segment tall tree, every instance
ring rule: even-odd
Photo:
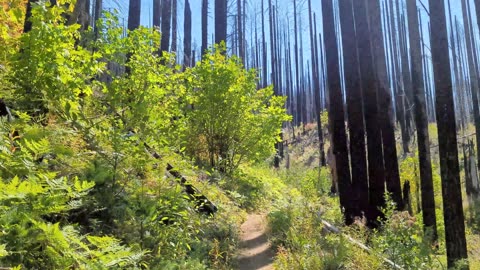
[[[345,220],[348,225],[353,222],[350,203],[350,194],[351,184],[348,153],[343,104],[339,66],[339,52],[335,34],[334,9],[332,0],[323,0],[322,3],[324,40],[327,64],[327,76],[330,106],[329,107],[329,122],[332,134],[332,143],[335,166],[335,173],[337,177],[340,196],[340,204],[345,210]]]
[[[177,10],[177,0],[171,0],[172,2],[172,34],[171,47],[171,51],[176,52],[177,52]]]
[[[435,25],[435,31],[431,31],[431,46],[434,78],[435,84],[436,107],[438,134],[439,144],[440,163],[442,183],[443,206],[448,267],[454,267],[457,261],[467,258],[467,251],[465,233],[464,215],[462,204],[462,197],[460,180],[455,117],[453,98],[452,80],[449,59],[448,37],[447,32],[445,8],[443,1],[439,4],[437,0],[429,0],[430,14],[431,25]]]
[[[364,96],[364,111],[367,140],[368,170],[369,174],[369,200],[371,208],[367,214],[370,223],[373,227],[381,213],[380,208],[384,206],[385,178],[384,162],[382,148],[382,141],[377,100],[377,86],[375,78],[375,72],[373,60],[371,39],[366,4],[364,0],[354,1],[355,19],[355,24],[357,31],[357,44],[359,52],[359,62],[362,85]]]
[[[295,86],[297,90],[298,93],[300,85],[299,62],[298,59],[299,58],[298,37],[298,28],[297,24],[298,20],[297,5],[297,1],[295,0],[293,1],[294,23],[294,46],[295,74],[295,78],[296,78],[295,82]],[[306,124],[306,122],[303,122],[301,118],[299,123]],[[309,16],[313,16],[311,14],[311,10],[309,8]],[[309,0],[309,6],[311,6],[311,0]],[[314,59],[314,55],[312,55],[312,60]],[[312,49],[312,54],[314,51],[312,47]],[[311,22],[311,17],[310,20]]]
[[[128,23],[128,30],[132,31],[136,29],[140,26],[141,6],[141,1],[139,0],[129,0],[129,4]]]
[[[171,0],[162,0],[162,10],[161,31],[162,34],[161,37],[160,51],[162,52],[169,51],[170,46],[171,14],[171,9],[172,11],[171,4]]]
[[[153,0],[153,26],[156,27],[160,27],[161,19],[161,0]]]
[[[470,16],[467,15],[468,9],[465,0],[461,0],[462,8],[464,31],[466,46],[467,59],[468,69],[470,77],[470,85],[472,98],[474,122],[476,131],[476,137],[477,153],[480,148],[480,112],[478,104],[478,94],[480,90],[479,83],[477,58],[474,55],[475,48],[474,43],[475,36],[471,33],[469,25],[470,25]],[[480,155],[477,154],[477,161],[480,167]]]
[[[192,36],[192,17],[191,10],[189,0],[185,0],[184,15],[184,65],[185,67],[189,67],[193,65],[192,58],[192,48],[191,44]]]
[[[361,216],[360,210],[366,212],[368,204],[368,180],[365,141],[365,131],[363,115],[364,115],[362,102],[363,98],[360,78],[358,57],[352,0],[343,0],[339,2],[339,7],[341,27],[341,37],[343,48],[343,64],[345,80],[345,86],[347,106],[347,115],[349,128],[352,183],[352,192],[357,210],[356,215]]]
[[[208,45],[208,0],[202,0],[202,15],[201,19],[202,31],[202,43],[201,45],[202,55],[206,52]]]
[[[436,240],[437,234],[435,208],[434,193],[431,162],[431,157],[429,143],[429,139],[428,122],[426,110],[425,94],[423,76],[420,34],[420,27],[417,14],[417,9],[416,0],[407,0],[407,9],[409,33],[411,62],[411,72],[415,114],[415,121],[417,132],[420,174],[423,218],[423,222],[424,228],[432,231],[433,235],[433,240]]]
[[[396,118],[400,126],[401,135],[402,141],[403,153],[405,154],[409,152],[408,144],[409,140],[409,136],[405,114],[406,106],[406,97],[403,90],[404,88],[403,79],[400,66],[399,60],[401,57],[398,47],[397,28],[395,20],[396,16],[394,10],[394,1],[386,1],[386,6],[388,10],[388,18],[387,23],[389,31],[390,43],[390,48],[392,56],[392,69],[393,91],[395,95],[396,109]],[[398,10],[397,15],[398,17]]]
[[[399,172],[396,145],[395,133],[394,126],[392,121],[393,117],[392,100],[389,87],[385,53],[380,4],[378,0],[369,0],[368,4],[369,8],[371,41],[376,77],[378,105],[378,120],[381,128],[382,138],[385,173],[385,178],[387,190],[392,194],[392,199],[396,204],[398,209],[403,209],[402,193]]]
[[[261,0],[261,11],[262,37],[262,82],[263,80],[262,86],[265,87],[267,86],[267,82],[268,82],[267,78],[268,70],[267,72],[268,66],[267,59],[267,55],[265,25],[265,15],[264,0]]]
[[[245,46],[244,39],[244,31],[243,18],[245,15],[243,12],[243,8],[241,7],[245,5],[243,4],[242,6],[242,0],[237,0],[237,26],[239,51],[239,55],[242,60],[245,66],[245,51],[244,44]]]
[[[103,8],[103,1],[101,0],[95,0],[94,15],[94,21],[95,21],[94,25],[94,29],[95,37],[98,38],[99,34],[99,20],[101,19]]]
[[[227,38],[227,0],[215,0],[215,43],[218,44],[222,42],[223,40],[226,44]]]
[[[323,129],[321,121],[321,113],[322,111],[320,90],[319,63],[319,59],[318,55],[319,53],[319,49],[317,37],[316,16],[313,12],[313,23],[311,20],[309,24],[313,24],[313,31],[309,34],[311,35],[312,57],[312,66],[314,69],[313,76],[313,87],[309,87],[314,91],[313,95],[314,99],[313,106],[316,110],[312,110],[316,118],[317,126],[317,130],[319,142],[319,154],[320,156],[319,161],[319,166],[324,167],[326,166],[326,159],[324,147],[324,138]],[[311,8],[310,0],[309,4],[310,20],[312,15]],[[306,100],[311,100],[311,98],[306,98]]]

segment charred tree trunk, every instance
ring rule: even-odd
[[[350,198],[351,194],[351,182],[345,125],[343,100],[342,95],[339,66],[339,52],[335,33],[334,10],[332,0],[322,0],[323,23],[324,41],[326,51],[328,84],[330,104],[329,109],[329,121],[332,134],[332,147],[335,164],[335,168],[338,179],[338,183],[340,196],[340,204],[345,210],[345,220],[347,225],[353,223],[353,216]]]
[[[447,255],[448,267],[454,267],[456,262],[467,258],[467,251],[465,233],[464,215],[463,211],[459,167],[454,105],[453,102],[452,83],[449,59],[448,37],[447,32],[445,9],[443,3],[439,4],[437,0],[429,0],[431,24],[435,26],[435,31],[431,31],[431,42],[432,58],[436,91],[436,102],[437,122],[439,137],[439,146],[444,216],[445,231]]]
[[[437,238],[437,234],[435,208],[434,194],[431,161],[427,113],[426,112],[425,94],[423,76],[420,36],[420,26],[418,21],[417,12],[416,0],[407,0],[407,6],[410,46],[411,62],[411,72],[415,113],[415,121],[417,133],[421,187],[423,219],[424,230],[431,230],[434,242]]]
[[[399,123],[401,132],[403,152],[405,154],[409,152],[408,145],[409,137],[407,125],[405,116],[406,102],[406,98],[403,90],[404,88],[403,80],[401,76],[401,73],[399,61],[400,56],[398,50],[397,28],[395,22],[395,17],[393,1],[386,1],[389,9],[389,20],[386,22],[390,24],[389,25],[391,39],[390,41],[393,58],[393,81],[395,97],[396,105],[396,118]]]
[[[128,23],[128,30],[132,31],[136,29],[140,26],[141,6],[141,1],[139,0],[130,0],[129,3]]]
[[[295,0],[293,1],[294,23],[294,45],[295,73],[295,79],[296,77],[295,83],[297,91],[299,91],[300,82],[299,65],[299,60],[298,37],[298,33],[297,28],[298,30],[297,21],[297,1]],[[307,123],[301,119],[300,119],[299,123],[303,125]],[[309,5],[311,5],[311,0],[309,0]],[[314,57],[312,54],[312,59],[313,61]],[[308,15],[311,16],[311,15],[312,14]]]
[[[242,61],[245,66],[245,60],[244,35],[244,31],[243,18],[246,14],[243,14],[242,4],[242,0],[237,0],[237,25],[239,52],[239,56],[242,60]]]
[[[353,6],[352,0],[344,0],[339,2],[339,6],[341,27],[341,36],[343,48],[343,63],[345,78],[345,85],[347,105],[347,114],[349,130],[351,164],[353,205],[357,208],[354,214],[361,217],[363,212],[366,213],[368,206],[368,184],[367,165],[365,143],[365,131],[363,115],[364,116],[362,99],[363,100],[359,69],[358,54],[354,21]]]
[[[94,17],[94,30],[95,38],[98,38],[99,36],[99,20],[101,19],[103,8],[103,1],[101,0],[95,0]]]
[[[161,37],[160,51],[163,52],[168,52],[170,47],[170,39],[171,17],[171,1],[173,0],[162,0],[162,10],[161,31],[162,34]]]
[[[185,0],[184,15],[184,45],[183,43],[184,51],[184,66],[187,67],[191,67],[193,63],[192,60],[192,54],[191,56],[192,50],[191,42],[192,38],[192,23],[191,10],[189,0]]]
[[[265,30],[265,17],[264,0],[262,0],[261,5],[261,13],[262,19],[261,17],[262,31],[262,82],[263,82],[261,86],[266,87],[268,83],[267,77],[268,79],[267,71],[268,67],[267,58],[266,37]]]
[[[369,3],[371,34],[373,56],[377,82],[378,114],[382,134],[383,152],[385,171],[385,178],[387,190],[392,194],[392,198],[398,209],[403,209],[402,191],[401,187],[398,164],[394,126],[392,122],[392,116],[393,112],[392,105],[392,100],[389,89],[387,69],[385,55],[384,41],[383,37],[380,4],[378,0],[370,0]]]
[[[173,52],[177,52],[177,31],[178,33],[177,26],[177,0],[171,0],[172,2],[172,31],[171,50]]]
[[[470,30],[469,16],[467,14],[468,11],[465,0],[461,0],[462,5],[463,23],[464,27],[465,39],[466,44],[468,68],[470,76],[470,85],[472,98],[473,108],[474,121],[476,133],[477,157],[477,162],[480,167],[480,157],[478,149],[480,149],[480,112],[478,104],[479,83],[478,72],[478,66],[477,59],[474,55],[474,40],[475,36]]]
[[[160,28],[161,22],[161,0],[153,0],[153,26],[156,27]]]
[[[378,111],[377,94],[377,87],[375,79],[375,72],[372,51],[372,45],[365,1],[354,1],[355,21],[357,31],[357,44],[359,52],[359,63],[361,76],[362,86],[364,93],[364,110],[366,127],[369,180],[369,200],[371,208],[367,214],[368,221],[370,226],[375,226],[378,218],[382,215],[380,209],[385,203],[384,195],[385,191],[385,176],[384,163],[382,148],[382,141]]]
[[[203,56],[207,50],[208,44],[208,0],[202,0],[202,16],[201,20],[202,30],[202,39],[201,52]]]
[[[316,26],[314,31],[313,23],[312,19],[312,15],[311,0],[309,0],[308,3],[309,20],[310,42],[311,51],[312,67],[312,85],[311,89],[313,90],[314,94],[314,100],[315,110],[314,114],[316,118],[317,125],[317,129],[319,141],[319,156],[320,154],[319,163],[320,166],[326,166],[323,138],[323,129],[321,121],[321,105],[319,83],[319,79],[318,72],[317,63],[316,59],[318,59],[317,55],[316,36]],[[296,69],[298,73],[298,65]]]
[[[215,44],[219,44],[223,41],[226,45],[227,39],[227,0],[215,0]]]

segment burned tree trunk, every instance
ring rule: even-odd
[[[431,45],[436,93],[436,102],[437,124],[439,136],[439,147],[442,187],[445,231],[447,255],[448,267],[454,267],[456,262],[467,258],[467,251],[465,233],[464,215],[463,211],[459,167],[455,115],[453,99],[452,82],[449,58],[448,39],[446,22],[445,7],[443,4],[439,4],[436,0],[429,0],[431,24],[435,26],[435,31],[431,31]]]
[[[161,31],[162,34],[161,37],[160,51],[163,52],[168,52],[170,47],[170,39],[171,17],[171,1],[173,0],[162,0],[162,10]]]
[[[343,60],[347,106],[347,114],[349,130],[352,182],[353,205],[357,207],[355,215],[361,217],[363,211],[365,214],[368,206],[368,184],[367,165],[365,143],[365,131],[363,115],[364,116],[362,100],[363,100],[359,69],[358,57],[352,0],[344,0],[339,2],[339,6],[341,27],[341,36],[344,56]]]
[[[128,30],[132,31],[136,29],[140,26],[141,4],[141,0],[130,0],[129,3],[128,23]]]
[[[202,0],[202,16],[201,20],[202,30],[202,37],[201,54],[204,55],[207,49],[208,45],[208,0]]]
[[[367,216],[370,226],[375,226],[378,218],[382,215],[380,209],[385,203],[384,195],[385,191],[385,178],[384,161],[382,147],[382,141],[378,111],[377,94],[377,85],[375,79],[375,72],[372,51],[372,45],[368,21],[366,5],[365,1],[354,1],[355,23],[357,31],[357,44],[359,52],[359,62],[362,85],[364,93],[364,111],[366,127],[367,141],[368,166],[369,178],[369,200],[371,208],[367,214]]]
[[[433,240],[437,240],[437,234],[435,208],[434,194],[432,173],[430,147],[429,142],[428,120],[426,111],[425,94],[423,76],[422,61],[419,24],[417,14],[416,0],[407,0],[407,6],[410,46],[411,62],[411,72],[415,113],[415,121],[417,133],[421,187],[423,218],[423,224],[425,229],[432,230],[433,236]]]
[[[192,60],[192,49],[191,45],[192,35],[192,25],[191,10],[189,0],[185,0],[184,15],[184,62],[184,67],[191,67],[193,63]]]
[[[336,174],[338,178],[338,184],[340,196],[340,204],[345,210],[345,220],[347,225],[353,223],[353,216],[350,198],[351,196],[351,183],[346,133],[345,127],[344,110],[341,86],[339,66],[339,52],[335,33],[334,10],[332,0],[322,0],[324,42],[326,53],[328,85],[330,106],[329,107],[329,122],[332,133],[331,135],[332,141],[332,147],[335,164]]]
[[[227,39],[227,0],[215,0],[215,43],[219,45],[222,41],[226,43]]]

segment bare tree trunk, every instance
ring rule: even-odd
[[[170,47],[170,39],[171,15],[171,0],[162,0],[162,10],[161,31],[162,34],[161,37],[160,51],[163,52],[168,52]]]
[[[462,0],[462,9],[464,29],[466,45],[468,66],[470,75],[470,82],[472,98],[473,108],[474,121],[476,133],[477,157],[477,166],[480,166],[480,156],[479,152],[480,146],[480,109],[478,105],[479,82],[478,73],[478,65],[476,56],[474,55],[475,47],[474,45],[475,39],[474,33],[470,31],[470,18],[467,13],[468,12],[468,8],[465,0]]]
[[[156,27],[160,27],[161,23],[161,0],[153,0],[153,26]]]
[[[261,86],[266,87],[268,83],[268,75],[267,71],[268,67],[267,58],[266,37],[265,30],[265,18],[264,0],[262,0],[261,5],[261,13],[262,19],[261,17],[262,31],[262,82],[263,82]]]
[[[417,132],[421,187],[423,218],[424,230],[431,230],[434,242],[437,238],[437,234],[435,208],[434,193],[431,162],[431,158],[429,140],[428,121],[426,113],[425,94],[424,87],[420,36],[420,26],[418,21],[417,12],[416,0],[407,0],[407,7],[410,45],[411,63],[411,73],[414,99],[415,115],[415,120]]]
[[[171,50],[173,52],[177,52],[177,10],[177,0],[171,0],[172,2],[172,31]]]
[[[242,0],[237,0],[237,26],[238,38],[239,52],[239,56],[242,60],[242,61],[245,66],[245,57],[244,38],[244,33],[243,28],[245,27],[243,24],[243,16],[245,16],[246,15],[241,12],[243,11],[242,6]]]
[[[95,0],[94,19],[94,28],[95,38],[98,38],[99,36],[99,20],[101,19],[103,8],[103,1],[101,0]]]
[[[321,121],[321,112],[322,114],[321,101],[320,89],[319,74],[318,57],[319,51],[317,37],[316,33],[317,33],[316,23],[314,23],[313,38],[314,58],[312,59],[313,63],[312,64],[316,66],[315,70],[315,74],[314,87],[311,88],[314,92],[314,97],[315,101],[314,104],[316,109],[315,114],[317,122],[318,135],[319,139],[320,162],[320,166],[324,167],[327,165],[326,163],[324,139],[323,129]],[[315,13],[313,13],[313,22],[317,22]],[[311,99],[306,99],[309,100]]]
[[[366,4],[364,1],[353,1],[355,10],[355,21],[357,32],[357,44],[359,52],[360,68],[362,87],[364,94],[364,109],[367,138],[367,145],[369,180],[369,200],[371,208],[367,214],[370,226],[375,226],[377,219],[382,215],[380,208],[384,206],[385,202],[384,196],[385,190],[385,176],[384,161],[382,149],[382,141],[378,111],[377,94],[377,86],[375,78],[375,72],[372,51],[371,32],[369,28]]]
[[[295,72],[295,79],[296,77],[295,83],[297,91],[299,91],[300,84],[299,63],[299,59],[298,36],[297,15],[298,17],[297,10],[297,1],[295,0],[293,1],[294,23],[294,36],[295,42],[294,40],[294,44]],[[300,119],[300,124],[306,124],[304,120],[303,122],[302,119]],[[312,0],[309,0],[309,6],[311,1]],[[312,60],[314,59],[312,55]],[[308,15],[311,16],[311,15],[312,14]]]
[[[394,125],[393,126],[391,114],[393,114],[392,103],[389,87],[384,44],[382,29],[382,25],[380,3],[375,0],[369,0],[369,9],[371,22],[370,29],[372,45],[372,49],[376,74],[377,84],[378,111],[379,121],[381,127],[385,170],[385,177],[387,190],[392,194],[392,199],[396,204],[398,209],[403,209],[402,193],[398,165],[396,145]]]
[[[185,0],[184,15],[184,62],[184,67],[191,67],[193,62],[192,61],[192,54],[191,56],[192,50],[191,44],[192,34],[192,15],[189,0]]]
[[[345,208],[345,218],[346,224],[350,224],[354,221],[350,199],[351,195],[351,182],[345,125],[344,110],[340,78],[339,63],[339,52],[335,34],[334,11],[333,5],[331,0],[323,0],[322,3],[324,40],[326,52],[328,84],[330,102],[329,111],[329,121],[331,130],[332,146],[335,163],[336,175],[337,173],[341,207]]]
[[[202,40],[201,51],[202,55],[204,55],[207,49],[208,45],[208,0],[202,0],[202,16],[201,20],[202,28]]]
[[[395,17],[393,1],[386,1],[388,5],[389,11],[389,20],[388,20],[391,38],[391,47],[393,58],[393,66],[394,70],[393,81],[395,97],[396,105],[396,118],[400,125],[402,141],[403,151],[404,154],[408,153],[409,151],[408,145],[409,139],[407,124],[405,116],[406,102],[406,97],[403,90],[404,89],[404,85],[399,62],[400,55],[398,49],[397,28],[395,22]]]
[[[129,0],[129,5],[128,24],[128,30],[132,31],[136,29],[140,26],[141,4],[141,0]]]
[[[445,7],[443,4],[439,4],[437,0],[429,0],[430,14],[431,23],[435,26],[435,31],[431,31],[431,42],[432,58],[436,91],[436,105],[438,133],[443,136],[438,136],[439,140],[440,165],[441,169],[444,218],[446,243],[448,267],[454,267],[456,262],[467,258],[467,251],[465,233],[464,215],[463,211],[459,167],[455,117],[453,98],[451,73],[449,59],[448,39],[446,22]],[[468,270],[468,266],[463,268]]]
[[[215,0],[215,44],[219,44],[223,41],[226,45],[227,39],[227,0]]]
[[[352,182],[352,204],[356,209],[355,215],[361,217],[363,212],[366,213],[368,206],[368,184],[367,165],[365,143],[365,131],[363,115],[363,99],[361,86],[356,38],[352,0],[344,0],[339,2],[339,6],[341,27],[341,36],[343,48],[343,63],[345,78],[345,85],[347,105],[347,113],[349,129]]]

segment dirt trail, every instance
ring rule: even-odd
[[[237,258],[239,270],[274,270],[273,261],[275,254],[271,247],[265,232],[266,221],[264,215],[256,214],[249,214],[246,221],[241,225],[240,246],[240,251]]]

